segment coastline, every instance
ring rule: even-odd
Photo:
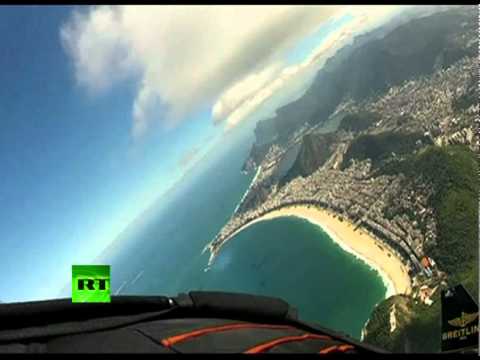
[[[339,219],[334,217],[332,213],[324,209],[302,205],[293,205],[272,211],[246,224],[233,233],[229,238],[232,238],[241,231],[255,223],[281,217],[297,217],[306,220],[315,225],[319,226],[323,231],[327,233],[332,240],[343,249],[365,263],[379,274],[386,288],[386,293],[385,298],[398,294],[411,294],[411,282],[405,265],[387,248],[365,232],[360,228],[354,231],[354,225],[347,220],[340,221]]]
[[[260,165],[257,170],[252,180],[251,181],[249,186],[243,195],[240,201],[237,205],[233,212],[234,215],[242,204],[247,195],[248,194],[255,183],[257,178],[261,171],[261,165]]]

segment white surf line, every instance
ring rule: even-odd
[[[256,180],[261,171],[261,166],[259,166],[254,177],[251,182],[248,188],[244,194],[243,195],[240,201],[236,207],[233,213],[233,215],[235,214],[243,202],[247,195],[250,191]]]
[[[127,281],[124,281],[122,284],[117,290],[114,295],[118,295],[123,288],[127,283]]]
[[[211,245],[211,242],[210,242],[206,244],[201,253],[203,255],[206,251],[210,249]]]
[[[143,269],[140,273],[138,273],[136,277],[131,281],[130,285],[132,285],[143,275],[144,271]]]
[[[245,193],[243,195],[240,201],[236,207],[233,212],[232,217],[234,216],[246,197],[247,195],[250,191],[252,187],[259,175],[261,171],[261,164],[257,169],[256,173],[249,186]],[[211,252],[211,247],[213,240],[206,244],[201,253],[203,255],[207,250]],[[204,270],[204,272],[208,271],[212,262],[213,262],[212,254],[211,253],[210,258],[210,259],[207,266]]]
[[[362,328],[361,332],[360,341],[363,341],[366,334],[367,334],[366,329],[370,320],[370,318],[368,318]]]

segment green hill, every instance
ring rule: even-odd
[[[360,160],[371,159],[373,167],[379,167],[381,163],[390,158],[413,152],[418,140],[426,141],[425,137],[420,133],[411,133],[385,132],[384,133],[372,135],[373,134],[360,135],[353,140],[344,156],[341,168],[344,169],[349,166],[351,159]]]
[[[478,167],[475,154],[466,146],[453,145],[444,147],[430,146],[420,153],[408,157],[393,164],[382,170],[386,173],[403,173],[409,177],[418,176],[433,188],[434,194],[429,201],[434,210],[438,228],[437,244],[426,248],[426,253],[437,261],[438,267],[449,275],[448,281],[451,286],[462,283],[474,298],[478,298],[479,275],[478,270],[478,183],[477,179]],[[396,296],[381,303],[373,312],[368,326],[365,341],[395,352],[440,352],[440,320],[441,314],[439,292],[431,299],[435,302],[431,307],[421,304],[415,304],[412,300],[408,304],[408,312],[410,319],[394,333],[386,334],[384,329],[389,329],[389,303],[396,300]]]
[[[339,128],[343,130],[356,132],[361,131],[366,129],[376,122],[380,120],[380,116],[376,113],[364,112],[358,113],[351,113],[344,116],[340,123]]]
[[[331,146],[336,138],[335,133],[328,133],[326,134],[308,134],[303,137],[300,150],[294,163],[291,168],[281,180],[281,185],[284,184],[298,176],[306,177],[311,174],[324,164],[333,153]]]

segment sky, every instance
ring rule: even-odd
[[[70,275],[71,264],[88,264],[105,248],[142,212],[177,181],[198,161],[208,161],[208,154],[223,150],[216,144],[244,121],[255,121],[303,91],[326,59],[355,35],[379,25],[398,11],[399,7],[284,6],[26,6],[1,6],[0,11],[0,121],[0,272],[10,275],[0,280],[0,300],[6,302],[44,299],[56,297]]]

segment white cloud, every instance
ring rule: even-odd
[[[213,119],[217,122],[222,121],[233,115],[236,109],[243,106],[247,106],[250,101],[251,97],[255,96],[259,91],[273,81],[274,78],[279,75],[281,68],[281,64],[275,63],[268,66],[256,73],[249,74],[224,92],[218,99],[212,110]]]
[[[213,104],[212,115],[216,122],[225,121],[230,127],[240,122],[278,91],[287,91],[291,88],[301,88],[300,84],[311,76],[311,69],[318,65],[328,53],[347,37],[347,32],[326,42],[307,62],[287,67],[283,62],[285,55],[300,39],[313,33],[328,19],[341,16],[349,12],[359,18],[377,19],[388,13],[387,7],[291,6],[97,6],[81,12],[76,11],[61,29],[61,39],[74,64],[78,83],[95,93],[107,90],[121,81],[131,77],[138,80],[139,88],[132,107],[133,124],[132,131],[134,138],[140,137],[149,129],[151,121],[156,120],[161,112],[165,125],[174,126],[187,115],[202,106]],[[350,28],[350,32],[359,30]]]
[[[73,57],[75,66],[75,74],[78,82],[95,92],[105,90],[117,81],[135,71],[137,65],[134,59],[134,54],[130,51],[128,39],[123,36],[122,24],[119,20],[120,12],[107,7],[102,6],[85,13],[74,12],[70,21],[61,28],[60,33],[62,42],[69,54]]]
[[[134,120],[133,132],[137,137],[146,131],[152,118],[149,108],[158,103],[168,105],[167,120],[171,125],[199,106],[216,102],[218,95],[225,101],[241,102],[247,92],[240,84],[228,95],[220,95],[236,83],[249,83],[255,87],[255,76],[267,76],[265,71],[281,58],[282,54],[304,36],[309,34],[338,9],[331,6],[105,6],[91,7],[88,11],[75,12],[61,30],[61,38],[74,63],[77,81],[92,92],[105,91],[120,81],[132,76],[139,76],[141,84],[132,109]],[[223,112],[227,113],[232,106],[225,103]],[[239,92],[244,94],[237,99]]]

